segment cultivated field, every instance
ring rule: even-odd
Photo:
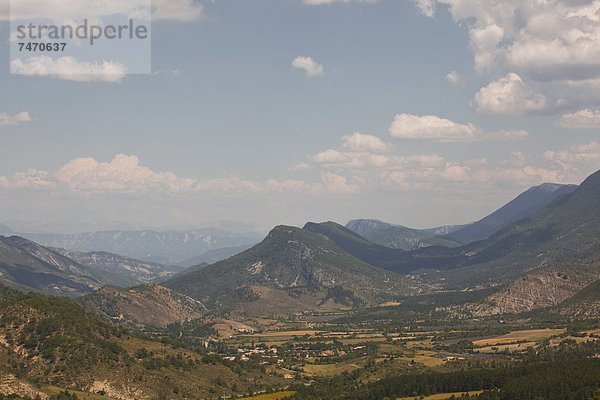
[[[364,364],[364,360],[360,360],[360,362],[356,362],[357,360],[352,363],[346,363],[324,364],[308,364],[304,366],[303,371],[307,374],[313,376],[317,376],[321,377],[326,376],[333,376],[345,372],[350,372],[357,369],[361,368]]]
[[[560,335],[566,332],[566,329],[537,329],[533,330],[514,331],[508,334],[474,341],[472,342],[476,346],[490,346],[507,345],[522,342],[535,342]]]

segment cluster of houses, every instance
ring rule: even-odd
[[[223,356],[223,360],[234,361],[238,360],[247,362],[253,359],[260,360],[261,364],[284,364],[286,359],[295,361],[312,358],[341,358],[346,356],[351,352],[366,352],[366,346],[357,346],[349,348],[341,348],[334,346],[323,348],[323,346],[314,346],[310,344],[294,344],[293,346],[267,347],[263,345],[248,347],[241,347],[237,349],[237,354],[228,354]]]
[[[443,358],[443,361],[449,362],[450,361],[459,361],[466,360],[466,358],[461,356],[458,357],[454,356],[447,356]]]
[[[252,356],[260,356],[264,359],[277,359],[276,361],[279,365],[284,362],[283,359],[279,359],[277,357],[278,351],[277,347],[266,348],[260,347],[255,347],[253,348],[237,348],[238,354],[237,356],[225,356],[224,359],[230,361],[234,361],[238,359],[245,362],[250,361]],[[263,363],[268,363],[267,361]]]

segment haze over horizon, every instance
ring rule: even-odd
[[[77,81],[48,70],[34,77],[9,75],[8,41],[1,42],[0,88],[11,95],[0,97],[0,222],[62,232],[122,228],[185,229],[207,225],[212,221],[238,221],[264,230],[279,224],[302,225],[306,222],[332,220],[344,223],[353,218],[375,218],[416,228],[466,223],[483,217],[532,186],[547,182],[577,184],[600,167],[600,36],[597,1],[558,3],[509,2],[437,0],[402,1],[270,0],[250,2],[176,0],[167,8],[157,1],[160,18],[153,23],[153,74],[148,76],[93,77]],[[0,34],[8,39],[9,29],[2,0],[0,7]]]

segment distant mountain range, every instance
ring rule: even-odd
[[[119,287],[127,287],[150,283],[163,281],[182,271],[183,267],[172,266],[168,266],[161,264],[148,262],[120,256],[116,254],[104,252],[78,252],[62,249],[52,249],[55,251],[99,273],[105,273],[117,277],[110,280],[104,280],[103,284]]]
[[[468,243],[489,238],[492,235],[511,223],[521,220],[533,214],[556,199],[567,194],[571,193],[577,189],[577,185],[568,185],[550,184],[548,183],[533,187],[523,193],[496,211],[480,220],[453,232],[450,232],[446,235],[446,239],[453,240],[463,243]]]
[[[425,247],[436,246],[454,247],[480,240],[486,239],[507,225],[525,218],[539,210],[554,200],[577,189],[577,185],[563,185],[546,183],[529,189],[496,211],[480,220],[470,224],[445,226],[427,229],[414,229],[399,225],[387,223],[376,219],[359,219],[349,221],[345,227],[374,243],[387,247],[405,250],[414,250]]]
[[[308,224],[305,228],[328,238],[344,249],[365,262],[398,272],[422,275],[423,283],[429,283],[446,289],[459,290],[508,283],[507,287],[492,295],[476,308],[476,315],[483,315],[522,312],[560,304],[600,278],[600,171],[588,178],[579,188],[563,187],[568,193],[560,195],[526,218],[507,225],[489,238],[456,248],[428,247],[409,252],[387,248],[371,243],[334,223]],[[546,185],[533,189],[533,193],[550,188]]]
[[[102,286],[101,280],[91,269],[49,249],[23,238],[15,236],[9,237],[0,237],[0,274],[3,281],[11,284],[16,288],[27,291],[32,290],[66,296],[75,296],[98,289]]]
[[[17,236],[6,237],[0,236],[0,273],[2,280],[22,290],[29,291],[34,291],[67,296],[76,296],[92,292],[104,286],[127,287],[164,280],[181,271],[182,267],[172,267],[126,258],[113,254],[100,252],[90,253],[73,252],[62,249],[54,249],[42,246],[30,240]]]
[[[414,250],[422,247],[437,246],[456,247],[462,244],[458,241],[442,237],[436,232],[450,232],[455,228],[447,227],[434,228],[431,230],[419,230],[397,225],[386,223],[382,221],[374,219],[360,219],[350,221],[346,224],[346,228],[362,236],[372,242],[387,247],[405,250]],[[457,230],[461,227],[455,227]]]
[[[400,274],[413,274],[423,270],[452,269],[478,262],[469,257],[464,247],[456,247],[452,248],[439,246],[424,247],[411,251],[405,251],[401,249],[391,248],[371,242],[341,225],[331,221],[323,223],[306,223],[304,229],[322,236],[330,240],[355,257],[371,265]]]
[[[488,238],[459,246],[449,247],[428,243],[408,251],[376,243],[341,225],[331,222],[306,224],[303,229],[285,226],[275,227],[262,242],[247,249],[248,244],[213,250],[205,255],[205,260],[227,258],[210,265],[206,262],[185,269],[141,261],[103,252],[82,252],[47,248],[20,237],[0,238],[0,270],[3,279],[17,288],[73,296],[90,293],[105,285],[124,286],[158,282],[167,278],[160,286],[152,285],[126,290],[106,289],[87,297],[88,305],[107,316],[145,324],[142,310],[154,310],[157,315],[179,315],[180,319],[157,318],[166,323],[206,312],[243,314],[247,316],[292,315],[311,310],[331,310],[341,307],[360,308],[418,293],[434,291],[456,291],[498,288],[481,302],[468,305],[473,315],[490,315],[520,312],[559,306],[584,290],[591,291],[600,275],[600,171],[591,176],[578,187],[570,186],[544,185],[531,189],[493,214],[477,223],[454,231],[451,235],[479,224],[481,234],[502,225],[500,229]],[[402,240],[415,233],[424,232],[429,240],[441,238],[430,232],[414,230],[371,220],[356,220],[348,224],[351,228],[382,241],[388,233]],[[126,242],[136,243],[148,236],[151,243],[161,238],[166,240],[161,249],[181,243],[181,236],[166,237],[152,234],[140,235],[113,233],[106,243],[116,243],[119,236]],[[185,239],[192,247],[203,240],[199,234]],[[181,308],[181,295],[192,300],[189,308]],[[432,229],[444,233],[459,227]],[[577,305],[591,301],[588,294]],[[527,216],[514,222],[506,222],[518,216]]]
[[[331,241],[344,250],[355,257],[369,264],[380,268],[399,273],[409,273],[421,267],[409,263],[411,253],[401,249],[387,247],[370,241],[369,240],[334,222],[316,223],[309,222],[304,226],[304,230],[317,234]]]
[[[428,246],[409,251],[377,244],[336,223],[307,223],[303,229],[281,226],[274,229],[263,242],[224,261],[191,268],[162,283],[167,287],[199,301],[213,312],[237,313],[245,315],[288,315],[331,307],[362,307],[415,293],[436,290],[465,290],[509,284],[472,309],[482,314],[526,311],[541,306],[552,306],[566,300],[599,278],[596,260],[600,255],[600,196],[600,172],[587,179],[577,190],[558,197],[525,219],[509,224],[487,239],[457,247]],[[544,300],[543,284],[536,289],[537,281],[551,277],[557,283],[547,286],[559,288]],[[520,301],[517,292],[528,293]],[[505,293],[513,302],[501,300]],[[539,297],[527,297],[537,292]]]
[[[432,234],[433,234],[437,236],[444,236],[459,230],[471,224],[469,222],[468,224],[454,225],[447,225],[431,228],[423,229],[421,230]]]
[[[486,241],[481,242],[474,250],[488,257],[494,253],[503,255],[490,262],[469,268],[450,278],[457,282],[465,282],[467,274],[479,273],[480,279],[487,276],[520,276],[504,289],[488,298],[478,310],[479,314],[491,314],[509,312],[521,312],[556,305],[573,296],[585,287],[600,279],[600,170],[584,181],[578,189],[567,195],[560,197],[529,217],[506,227]]]
[[[531,270],[549,265],[578,264],[597,259],[600,255],[600,170],[586,179],[575,191],[557,198],[538,211],[528,217],[507,226],[486,240],[474,243],[464,247],[469,257],[483,263],[497,260],[501,262],[489,263],[490,267],[497,270],[502,264],[502,271],[510,273]]]
[[[533,269],[541,262],[531,257],[541,258],[540,253],[536,251],[547,247],[555,262],[582,257],[581,246],[593,239],[594,235],[583,238],[576,233],[585,227],[597,229],[599,217],[588,209],[598,208],[593,193],[597,174],[593,174],[581,187],[563,186],[552,191],[549,185],[544,185],[531,189],[527,195],[520,198],[531,198],[531,193],[552,192],[555,199],[524,219],[508,224],[489,238],[454,248],[431,246],[411,251],[404,251],[374,244],[335,223],[307,224],[306,229],[322,234],[359,259],[382,268],[401,273],[409,273],[421,270],[458,270],[447,274],[460,278],[453,281],[458,285],[468,285],[474,282],[484,282],[488,279],[505,278],[515,276],[529,269]],[[531,203],[518,200],[511,207],[503,208],[516,210],[515,204],[529,204],[528,210],[533,209]],[[470,266],[478,272],[466,276],[460,274]],[[558,245],[550,241],[559,238],[561,244],[569,242],[569,246]],[[561,195],[555,195],[558,190],[569,192]],[[579,222],[580,226],[574,226],[574,222]],[[504,211],[500,215],[509,215]]]
[[[258,243],[247,244],[239,246],[228,247],[210,250],[202,254],[177,263],[177,265],[184,267],[190,267],[199,265],[204,264],[212,264],[226,259],[230,257],[240,253],[254,246],[254,245]]]
[[[168,265],[175,265],[187,259],[201,255],[211,250],[257,243],[262,237],[258,234],[251,233],[243,235],[236,234],[213,228],[206,228],[197,230],[160,232],[154,231],[108,231],[74,234],[58,234],[20,233],[19,235],[49,247],[66,249],[78,252],[107,252],[121,255],[125,257]]]

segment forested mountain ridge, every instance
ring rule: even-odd
[[[22,388],[34,381],[42,398],[48,398],[47,393],[57,387],[82,391],[111,399],[148,399],[165,398],[178,399],[217,396],[230,396],[237,391],[244,393],[273,385],[282,385],[283,379],[265,372],[257,383],[261,371],[258,367],[235,368],[214,357],[134,335],[84,311],[81,307],[71,300],[38,294],[25,294],[13,293],[0,301],[0,375],[15,378]]]
[[[250,249],[228,259],[194,272],[183,274],[165,282],[165,286],[200,300],[209,305],[214,306],[225,303],[242,307],[248,306],[253,303],[272,306],[264,309],[273,311],[280,307],[290,307],[295,310],[310,308],[332,301],[351,306],[373,303],[408,289],[401,278],[393,273],[376,268],[354,257],[319,235],[294,227],[279,226],[272,230],[264,241]]]

